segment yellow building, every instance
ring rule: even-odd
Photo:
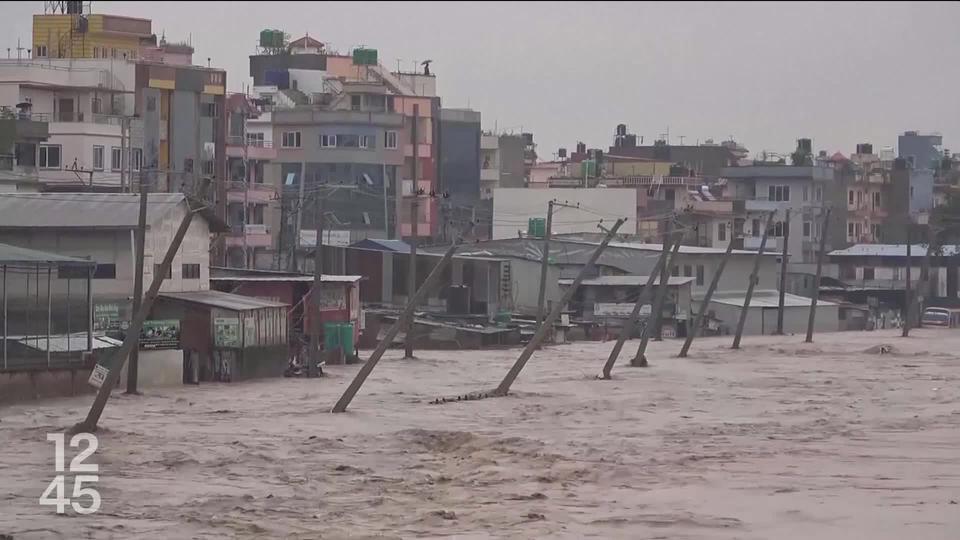
[[[101,14],[39,14],[33,16],[33,28],[32,41],[34,58],[123,58],[136,59],[142,42],[147,43],[152,42],[151,21],[147,19]]]
[[[612,155],[608,155],[604,157],[605,174],[609,176],[669,176],[672,163],[668,161],[629,157],[621,157]]]

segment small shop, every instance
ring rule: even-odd
[[[288,323],[287,316],[289,305],[275,301],[210,290],[201,291],[161,293],[152,310],[151,320],[157,321],[156,328],[151,329],[149,339],[161,346],[164,342],[178,335],[183,354],[183,383],[228,382],[264,377],[281,376],[287,364]]]

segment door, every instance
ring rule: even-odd
[[[78,121],[74,116],[74,103],[73,99],[58,99],[58,111],[57,120],[63,122],[67,122]]]

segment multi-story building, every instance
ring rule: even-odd
[[[121,59],[135,60],[141,55],[141,46],[156,38],[151,31],[151,21],[147,19],[112,15],[90,13],[90,2],[62,1],[58,2],[45,2],[45,13],[33,15],[32,39],[34,59],[55,58]]]
[[[37,191],[40,186],[36,161],[39,146],[49,138],[47,123],[20,117],[9,108],[4,109],[0,108],[0,192],[11,191]]]
[[[853,182],[848,185],[846,205],[847,211],[847,229],[846,238],[848,243],[879,243],[884,241],[885,223],[890,215],[890,208],[894,206],[893,195],[893,185],[891,180],[893,161],[884,160],[878,155],[873,153],[873,147],[870,143],[857,144],[857,152],[850,157],[850,164],[853,169]]]
[[[299,231],[317,229],[315,194],[323,192],[325,201],[324,242],[349,243],[369,236],[408,237],[413,233],[410,197],[421,189],[423,194],[439,193],[438,162],[440,107],[435,92],[435,77],[425,69],[424,73],[392,73],[377,62],[375,49],[356,49],[351,56],[337,54],[315,39],[305,37],[289,43],[273,34],[261,40],[261,53],[250,57],[250,73],[254,80],[254,94],[269,102],[269,122],[273,132],[275,158],[265,168],[266,183],[274,185],[281,196],[271,220],[267,223],[272,239],[275,265],[292,266],[296,249],[301,247]],[[440,231],[439,197],[420,197],[417,237],[431,237]]]
[[[441,149],[440,156],[440,178],[442,182],[442,189],[449,194],[451,204],[457,206],[474,206],[481,198],[482,167],[481,154],[481,116],[479,112],[467,109],[441,109],[440,118]],[[491,176],[488,172],[487,177]]]
[[[522,135],[506,134],[500,134],[497,138],[497,151],[499,159],[499,168],[500,172],[499,187],[526,187],[530,170],[534,163],[528,165],[526,144]]]
[[[485,200],[493,198],[493,190],[501,186],[501,154],[499,146],[499,140],[501,139],[494,134],[487,132],[481,134],[480,147],[480,198]]]

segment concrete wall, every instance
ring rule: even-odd
[[[546,217],[548,201],[555,199],[573,205],[580,204],[582,208],[557,208],[553,220],[553,233],[598,232],[597,224],[602,217],[604,224],[613,224],[618,218],[628,218],[627,222],[620,228],[620,233],[631,234],[636,233],[636,203],[634,197],[625,197],[621,190],[599,188],[593,189],[539,189],[505,188],[501,187],[494,190],[493,239],[516,238],[518,229],[526,233],[528,226],[528,217]]]
[[[0,373],[0,405],[36,399],[73,396],[83,394],[93,393],[96,389],[87,383],[91,371],[90,367],[71,370],[62,370]]]
[[[777,309],[773,307],[769,308],[751,307],[744,325],[743,335],[771,335],[775,333],[777,324]],[[784,318],[784,331],[788,334],[805,334],[807,327],[809,312],[809,307],[785,307]],[[828,306],[818,305],[815,327],[815,332],[835,332],[839,330],[839,314],[837,305]],[[742,307],[711,302],[710,308],[718,318],[723,321],[723,325],[729,334],[734,335]]]
[[[167,350],[140,350],[138,358],[138,387],[145,388],[175,386],[183,384],[183,351],[175,349]],[[127,381],[127,363],[121,371],[121,381]]]
[[[500,178],[499,187],[516,188],[525,186],[524,148],[525,146],[522,137],[518,135],[500,135],[498,143],[499,148]]]
[[[200,155],[199,124],[199,95],[193,92],[181,90],[175,90],[171,93],[170,106],[170,131],[168,139],[170,146],[170,168],[175,171],[186,171],[185,160],[192,160],[194,174],[199,176],[202,165]],[[171,182],[171,190],[178,191],[182,178],[174,178]]]
[[[467,114],[462,122],[455,113],[469,112],[444,110],[441,114],[441,133],[440,174],[441,190],[450,193],[452,203],[470,205],[476,203],[480,196],[480,138],[481,134],[479,113],[475,114],[475,121]]]

